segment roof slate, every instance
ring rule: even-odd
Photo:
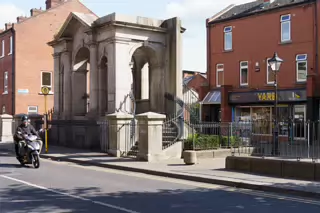
[[[257,0],[248,3],[237,5],[225,13],[218,17],[213,21],[210,23],[219,22],[220,22],[226,19],[231,19],[233,16],[236,20],[236,18],[243,15],[247,15],[259,12],[261,12],[273,9],[291,5],[299,4],[304,3],[313,2],[316,0],[276,0],[273,2],[268,4],[264,3],[264,0]]]

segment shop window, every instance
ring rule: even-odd
[[[224,29],[224,50],[228,51],[232,50],[232,27],[230,26],[226,27]]]
[[[296,55],[296,72],[297,82],[305,82],[307,79],[307,56],[306,54]]]
[[[248,62],[246,61],[242,61],[244,62],[240,62],[240,85],[242,86],[244,86],[248,85]]]
[[[217,87],[221,87],[222,84],[223,86],[224,76],[224,65],[222,64],[217,64],[216,69],[216,85]]]
[[[269,62],[270,58],[267,59],[267,65],[266,63],[267,69],[266,67],[267,73],[266,71],[267,75],[267,84],[274,84],[275,82],[275,74],[270,65],[269,66]]]
[[[253,128],[253,134],[270,134],[271,132],[272,125],[271,116],[271,108],[269,107],[252,107],[251,109],[251,113]]]
[[[306,113],[306,109],[304,105],[295,105],[294,108],[294,117],[293,130],[293,134],[294,138],[305,138],[306,136],[306,126],[305,121]]]

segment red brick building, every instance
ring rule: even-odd
[[[314,0],[259,0],[240,5],[231,5],[219,13],[207,20],[207,42],[208,68],[209,92],[204,101],[208,103],[209,108],[204,105],[204,113],[211,114],[213,109],[221,108],[221,120],[226,122],[243,120],[260,121],[266,121],[264,132],[268,134],[272,132],[270,122],[274,117],[274,88],[274,76],[268,64],[268,60],[276,52],[284,61],[277,76],[278,88],[278,102],[279,120],[293,119],[298,120],[319,120],[319,78],[319,56],[318,52],[319,46],[318,38],[319,32],[318,23],[320,19],[319,13],[320,9],[318,1]]]
[[[71,12],[93,13],[77,0],[46,0],[46,10],[38,9],[35,8],[30,10],[30,17],[17,17],[17,23],[7,23],[4,30],[0,30],[0,101],[1,113],[13,114],[26,113],[30,114],[35,113],[40,114],[44,113],[44,97],[40,94],[42,86],[48,86],[51,90],[51,94],[54,94],[53,81],[53,49],[46,44],[51,40]],[[53,108],[53,95],[48,96],[48,109]]]

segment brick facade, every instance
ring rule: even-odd
[[[11,114],[28,113],[28,106],[37,106],[39,115],[40,114],[44,113],[44,97],[39,94],[41,89],[41,80],[42,72],[51,72],[52,92],[54,92],[53,83],[53,49],[47,45],[47,42],[52,40],[55,33],[57,32],[71,12],[92,13],[90,10],[77,0],[70,0],[66,1],[58,0],[46,0],[47,10],[43,11],[39,9],[30,9],[30,17],[25,18],[19,17],[17,19],[18,23],[13,24],[13,28],[15,33],[14,46],[15,46],[14,55],[14,70],[13,68],[15,82],[13,92],[14,90],[14,98],[0,99],[0,104],[5,101],[8,106],[14,102],[13,110],[9,111]],[[48,97],[48,109],[53,108],[53,94]],[[7,66],[9,66],[10,62],[6,62]],[[0,81],[3,75],[2,76],[0,72]],[[9,57],[6,61],[10,61]],[[1,65],[1,58],[0,60],[0,67]]]
[[[12,114],[13,110],[14,110],[12,106],[13,100],[13,92],[12,87],[13,71],[12,66],[13,68],[13,59],[12,54],[10,50],[10,40],[11,36],[13,39],[13,31],[9,29],[1,33],[0,34],[0,56],[2,55],[2,46],[4,43],[4,53],[3,57],[0,57],[0,85],[1,85],[0,90],[0,113],[3,113]],[[5,92],[5,72],[7,72],[8,79],[7,84],[7,92]]]
[[[318,95],[317,91],[319,87],[315,82],[319,82],[317,72],[316,58],[315,21],[315,2],[299,0],[298,3],[286,5],[280,4],[283,0],[277,0],[274,5],[264,7],[260,5],[261,9],[248,14],[240,15],[242,5],[237,6],[229,11],[222,13],[212,21],[207,20],[208,46],[208,77],[210,89],[221,89],[221,116],[222,121],[232,121],[232,116],[231,109],[232,105],[229,98],[231,93],[242,92],[251,92],[256,94],[267,91],[271,93],[274,89],[274,84],[267,83],[267,72],[268,66],[267,59],[272,57],[275,51],[284,61],[278,74],[278,89],[283,91],[288,90],[306,90],[306,97],[304,101],[298,103],[307,105],[308,115],[309,119],[317,117],[317,113],[309,113],[315,110],[317,103],[315,100]],[[297,67],[296,56],[300,54],[307,54],[307,68],[308,78],[303,82],[297,82]],[[290,24],[291,40],[287,42],[281,42],[281,26],[280,17],[289,13],[291,17]],[[248,61],[248,84],[244,86],[240,84],[240,62]],[[227,51],[224,48],[225,37],[224,30],[227,26],[232,28],[232,49]],[[223,64],[223,73],[221,87],[217,85],[217,64]],[[259,3],[253,10],[259,8]],[[239,10],[239,15],[237,16],[236,10]],[[245,100],[241,105],[246,105]],[[272,100],[267,104],[272,105]],[[243,7],[253,3],[249,3]],[[230,17],[226,16],[230,13]]]

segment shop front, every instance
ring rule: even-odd
[[[248,123],[252,123],[252,133],[266,135],[272,134],[275,116],[275,92],[272,90],[268,91],[237,92],[229,92],[229,103],[232,107],[232,122]],[[295,138],[304,138],[306,135],[306,129],[304,124],[306,120],[306,106],[307,100],[306,93],[306,89],[294,89],[292,90],[278,90],[277,120],[279,123],[279,136],[286,136],[291,135]],[[290,129],[295,130],[289,133]],[[290,127],[291,124],[293,124],[291,129]]]

